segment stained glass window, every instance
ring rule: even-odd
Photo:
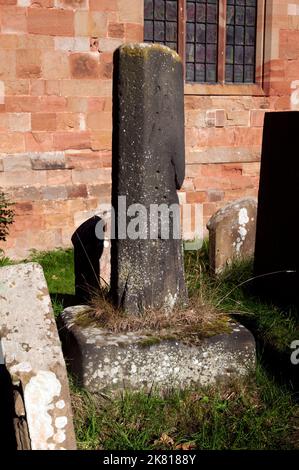
[[[255,77],[256,34],[257,8],[257,0],[227,0],[226,31],[226,48],[225,79],[226,82],[244,83],[254,83]]]
[[[178,47],[178,4],[177,0],[144,0],[144,42],[156,42],[164,44],[177,51]]]
[[[214,83],[217,81],[217,57],[218,35],[218,0],[187,0],[186,5],[187,10],[186,29],[186,81]]]

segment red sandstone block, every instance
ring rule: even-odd
[[[5,131],[7,131],[9,128],[9,119],[8,115],[3,113],[4,114],[0,114],[0,132]],[[2,160],[0,160],[0,171],[3,171],[3,167]]]
[[[83,113],[87,112],[88,106],[88,98],[74,97],[68,97],[67,100],[67,105],[66,110],[72,112],[76,112]]]
[[[63,216],[60,214],[50,214],[52,215],[48,215],[45,219],[45,228],[48,229],[53,229],[62,228],[66,226],[74,224],[73,223],[73,218],[72,214],[66,214]]]
[[[229,178],[231,190],[232,189],[253,188],[255,186],[256,182],[253,177],[245,176],[231,176]]]
[[[51,51],[45,51],[42,56],[42,74],[43,78],[48,79],[56,79],[60,80],[66,78],[70,78],[70,70],[68,57],[65,52],[59,51],[49,50]]]
[[[38,3],[39,6],[43,8],[51,8],[55,6],[55,0],[39,0]]]
[[[33,96],[42,96],[46,93],[45,90],[45,80],[39,79],[32,79],[30,82],[30,95]]]
[[[296,60],[288,60],[285,66],[285,74],[287,79],[298,79],[299,75],[299,53],[298,55],[298,59]]]
[[[243,190],[238,189],[228,190],[225,191],[224,201],[230,202],[235,200],[238,199],[246,197],[257,197],[258,190],[258,186],[255,187],[242,189]]]
[[[30,83],[29,79],[20,79],[18,80],[6,80],[5,83],[5,94],[8,95],[29,95]]]
[[[260,162],[254,162],[250,163],[244,163],[242,164],[243,170],[243,175],[246,176],[252,176],[259,177],[260,171]]]
[[[15,209],[16,215],[28,214],[32,212],[33,210],[33,204],[30,202],[19,202],[15,204]]]
[[[88,31],[90,36],[95,37],[106,37],[107,35],[108,24],[107,19],[107,14],[104,12],[94,11],[89,14],[88,21]]]
[[[235,142],[235,128],[218,128],[213,128],[199,129],[199,138],[198,142],[199,146],[206,146],[210,147],[219,146],[225,146],[227,147],[234,146]],[[205,140],[205,136],[207,140],[207,144],[201,144],[201,142]]]
[[[63,185],[70,184],[72,181],[71,175],[71,171],[67,169],[57,169],[53,170],[46,170],[47,182],[48,185]]]
[[[104,151],[100,152],[101,164],[102,167],[105,168],[111,168],[112,164],[112,152],[109,150]]]
[[[95,98],[93,97],[88,99],[88,112],[105,111],[111,112],[112,110],[112,99],[110,98]]]
[[[102,154],[99,152],[83,152],[78,153],[66,153],[66,164],[68,168],[73,169],[86,169],[99,168],[103,167],[102,160]]]
[[[238,176],[242,176],[242,165],[233,163],[229,164],[230,163],[222,165],[221,164],[222,169],[222,173],[224,177]]]
[[[84,149],[91,148],[91,137],[90,132],[86,131],[82,132],[63,132],[54,134],[54,150],[79,149]]]
[[[60,94],[60,84],[59,80],[45,80],[45,94],[50,95],[54,95],[59,96]]]
[[[7,50],[0,50],[0,80],[5,80],[10,79],[14,80],[16,76],[16,56],[15,51]]]
[[[32,115],[31,122],[33,132],[34,131],[52,131],[56,130],[56,114],[54,113],[35,113],[33,114]]]
[[[18,36],[15,34],[1,34],[0,39],[0,49],[15,49],[17,48]]]
[[[62,200],[67,198],[67,193],[66,188],[63,184],[63,186],[56,185],[54,186],[46,186],[42,188],[42,195],[44,199],[51,200],[62,199]]]
[[[216,190],[211,190],[207,192],[208,200],[210,202],[215,202],[222,201],[224,198],[224,191]]]
[[[15,5],[17,4],[17,0],[0,0],[0,5]]]
[[[88,195],[87,190],[87,186],[84,184],[79,184],[77,185],[71,185],[67,186],[67,195],[69,199],[80,198],[86,198]]]
[[[79,130],[85,130],[86,125],[85,121],[85,117],[83,114],[79,113],[59,113],[58,112],[56,121],[57,123],[57,129],[58,131]]]
[[[122,1],[118,2],[118,10],[120,21],[135,23],[142,23],[143,15],[143,2],[140,2],[140,0],[131,0],[128,2],[124,2]]]
[[[1,10],[1,31],[4,33],[15,33],[19,34],[27,32],[27,17],[23,8],[12,6],[7,6]]]
[[[199,164],[188,164],[187,162],[186,169],[186,177],[188,178],[192,178],[196,177],[201,176],[202,173],[201,173],[203,165]]]
[[[46,110],[49,112],[64,111],[66,107],[66,100],[64,97],[48,96],[41,97],[35,96],[7,96],[5,100],[6,108],[6,112],[33,112],[31,113],[39,112],[43,112]]]
[[[282,110],[290,110],[290,96],[288,95],[286,96],[281,96],[276,99],[274,103],[274,109],[277,110],[281,111]]]
[[[72,170],[72,179],[74,184],[93,184],[95,181],[97,184],[102,183],[110,183],[111,181],[111,169],[107,168],[102,168],[100,169],[88,169]]]
[[[125,23],[125,37],[126,41],[131,41],[142,42],[143,40],[143,24],[129,23]]]
[[[108,37],[117,38],[124,38],[125,34],[125,27],[124,23],[109,23],[108,26]]]
[[[35,215],[30,212],[26,214],[25,215],[23,211],[22,213],[18,213],[15,218],[14,224],[15,226],[14,228],[16,232],[22,232],[27,230],[32,231],[37,231],[45,228],[45,220],[39,215]]]
[[[7,192],[10,197],[11,200],[16,201],[35,201],[40,199],[41,198],[40,189],[37,187],[26,186],[24,187],[12,187],[8,188],[6,192]]]
[[[6,132],[7,133],[1,133],[0,136],[0,152],[3,153],[13,153],[24,152],[25,148],[25,143],[24,134],[19,132],[14,132],[10,133]]]
[[[41,107],[41,111],[43,111],[47,110],[47,112],[61,112],[66,110],[66,106],[67,102],[66,100],[67,99],[62,96],[44,96],[40,98]]]
[[[25,136],[25,140],[26,150],[29,151],[34,152],[53,151],[53,135],[46,131],[42,132],[34,131],[36,132],[26,133]]]
[[[280,40],[279,47],[279,54],[281,58],[286,59],[293,59],[295,60],[299,58],[299,31],[293,31],[281,30],[279,36]]]
[[[117,0],[89,0],[89,7],[91,11],[95,10],[96,11],[117,11],[118,7],[117,4]]]
[[[91,132],[91,148],[96,151],[111,150],[112,144],[112,132],[110,131],[105,131],[107,130],[101,131]]]
[[[30,130],[31,128],[31,123],[30,114],[28,113],[12,113],[8,115],[9,130],[16,131],[25,132]]]
[[[93,130],[112,130],[112,116],[110,112],[106,112],[105,111],[101,112],[89,113],[87,116],[87,128]]]
[[[97,197],[100,202],[109,203],[111,200],[111,184],[90,184],[92,185],[87,185],[88,196],[93,197]]]
[[[194,184],[195,190],[201,191],[214,190],[220,190],[231,189],[231,185],[229,181],[224,179],[221,175],[221,177],[203,177],[202,176],[194,178]]]
[[[88,9],[88,0],[55,0],[55,6],[61,8],[74,10],[77,9],[77,10],[82,9]]]
[[[29,186],[40,185],[46,184],[46,177],[45,172],[39,171],[41,172],[27,170],[27,171],[21,170],[23,171],[5,172],[0,173],[0,187],[23,187],[27,185]]]
[[[99,71],[99,75],[100,79],[112,79],[113,64],[112,53],[103,53],[100,58]]]
[[[55,9],[36,8],[32,8],[28,10],[28,29],[29,33],[36,34],[40,34],[54,36],[74,36],[74,12],[69,10]]]
[[[206,217],[210,217],[221,207],[221,203],[212,202],[208,202],[203,204],[203,216]]]
[[[288,81],[282,82],[270,82],[270,88],[269,93],[272,95],[280,96],[285,97],[289,95],[290,93],[290,85],[291,80],[289,79]]]
[[[262,137],[263,129],[260,127],[247,128],[243,128],[239,127],[240,128],[235,128],[235,146],[246,147],[248,147],[261,146],[262,142]]]
[[[186,195],[186,202],[191,204],[194,203],[202,203],[207,201],[207,192],[205,191],[195,191],[191,192],[187,192]]]
[[[226,119],[226,114],[224,109],[216,109],[215,112],[215,126],[218,127],[224,127]]]
[[[99,74],[99,53],[75,53],[70,55],[70,65],[71,77],[76,79],[87,78],[87,79],[92,78],[98,78]]]
[[[53,50],[54,48],[54,38],[50,36],[44,35],[29,34],[25,33],[27,34],[18,35],[17,38],[18,41],[17,48],[22,49],[32,49]]]
[[[201,166],[201,172],[202,176],[221,176],[222,172],[222,165],[220,164],[205,164]]]
[[[19,78],[41,78],[41,50],[35,49],[28,50],[24,49],[20,49],[16,51],[16,76]]]
[[[68,97],[72,96],[79,97],[110,97],[112,94],[112,80],[105,80],[83,79],[80,80],[76,79],[70,80],[61,80],[61,95]]]
[[[265,110],[251,110],[250,113],[250,127],[263,127],[264,121]]]

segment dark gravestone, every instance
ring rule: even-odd
[[[179,222],[179,215],[161,217],[157,225],[158,237],[150,239],[150,231],[155,225],[148,215],[150,206],[163,204],[168,208],[173,204],[178,204],[177,190],[183,183],[185,169],[183,79],[183,70],[181,61],[178,55],[165,46],[145,44],[128,44],[121,47],[114,53],[113,112],[112,204],[116,214],[116,239],[112,240],[111,259],[111,288],[112,298],[117,306],[133,313],[139,313],[149,308],[171,308],[186,301],[187,296],[185,287],[181,239],[176,239],[171,228],[169,240],[161,233],[169,221],[171,227]],[[119,216],[127,229],[135,216],[124,216],[119,203],[119,196],[126,196],[126,208],[134,204],[142,204],[147,210],[146,220],[142,219],[137,227],[146,239],[122,238]]]
[[[71,238],[74,248],[75,281],[75,293],[78,302],[86,302],[95,291],[99,289],[100,275],[99,261],[103,250],[103,241],[96,236],[96,226],[101,220],[101,218],[97,216],[93,216],[78,227]]]
[[[298,287],[299,247],[298,243],[297,218],[299,214],[299,198],[298,194],[299,172],[299,156],[298,145],[299,123],[299,112],[272,112],[265,115],[262,150],[260,182],[259,190],[254,270],[256,276],[283,271],[285,272],[268,275],[260,278],[255,281],[259,294],[271,300],[285,305],[298,304]],[[298,271],[296,273],[285,271]]]

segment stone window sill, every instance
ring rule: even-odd
[[[184,88],[184,95],[209,95],[246,96],[265,96],[265,92],[261,86],[262,85],[256,84],[213,84],[211,85],[207,84],[189,83],[185,83]]]

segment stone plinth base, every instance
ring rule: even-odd
[[[245,376],[255,365],[255,342],[251,333],[241,325],[233,323],[231,332],[203,339],[196,344],[188,343],[182,340],[172,339],[160,339],[156,336],[147,336],[136,333],[112,333],[95,326],[82,326],[76,319],[77,315],[82,313],[89,307],[83,306],[67,307],[61,315],[61,326],[60,331],[67,360],[71,371],[75,374],[82,386],[92,392],[96,392],[110,389],[121,389],[150,390],[153,386],[160,389],[179,388],[187,388],[194,385],[201,386],[211,385],[220,380],[228,380],[232,377]]]

